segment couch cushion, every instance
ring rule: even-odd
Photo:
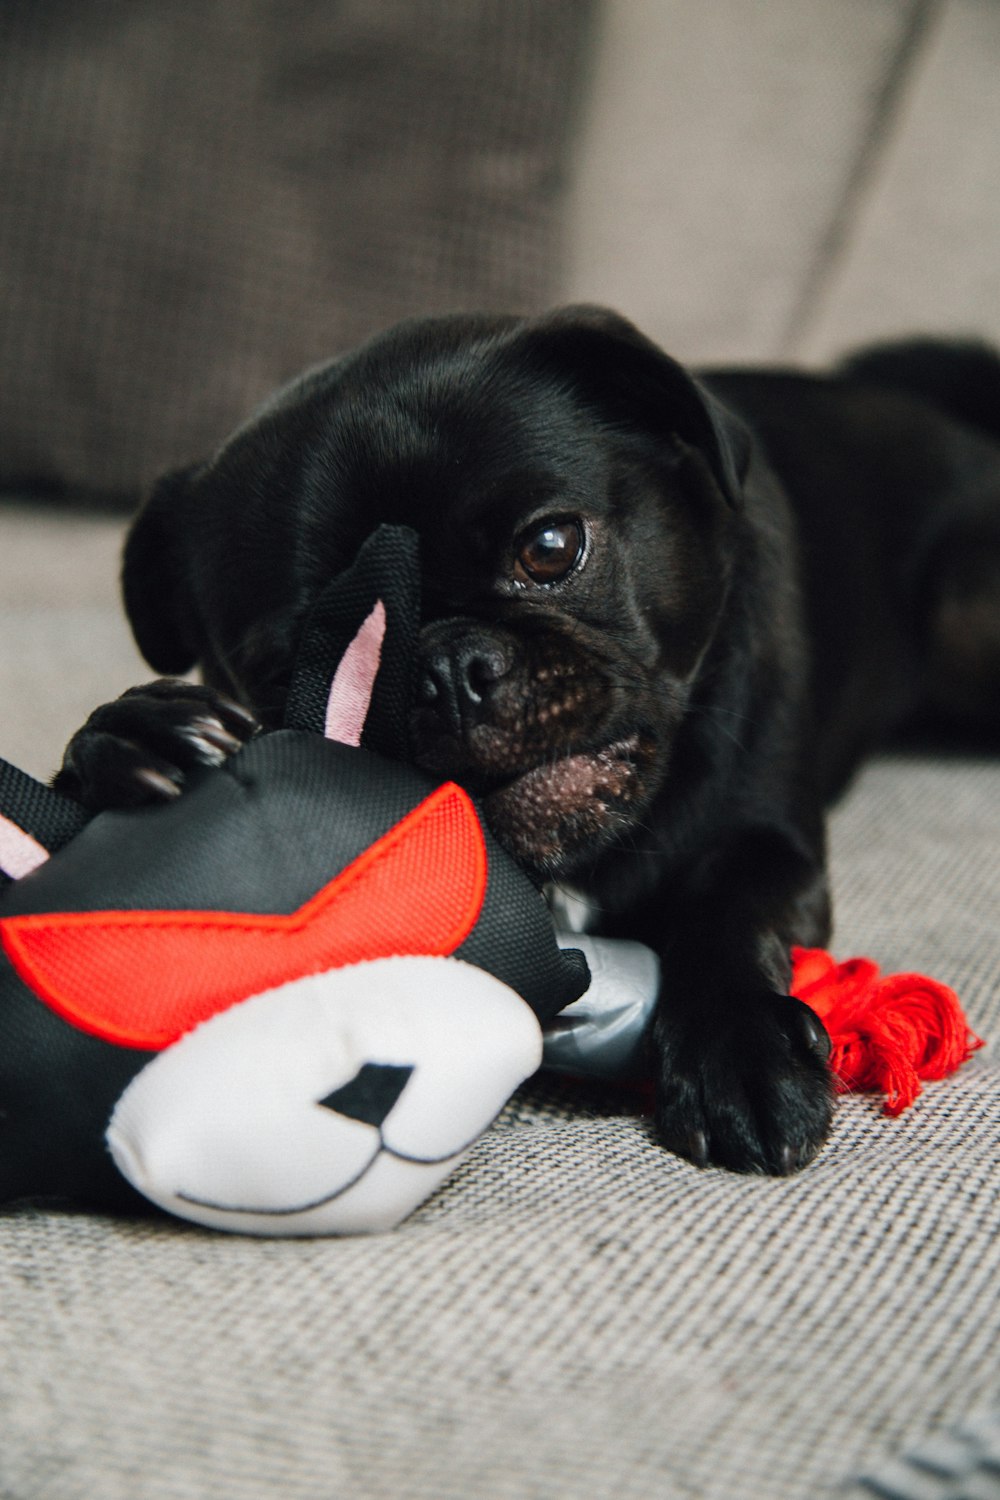
[[[504,0],[345,0],[338,4],[176,0],[81,1],[72,5],[9,5],[0,9],[0,282],[6,290],[0,333],[0,482],[69,483],[105,490],[128,489],[168,467],[204,457],[274,384],[411,313],[484,306],[506,311],[543,306],[552,296],[564,139],[592,0]]]

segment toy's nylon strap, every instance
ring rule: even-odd
[[[396,758],[405,758],[409,711],[412,701],[412,671],[419,620],[419,575],[416,534],[407,528],[382,526],[367,539],[351,566],[329,583],[310,612],[298,653],[286,710],[286,727],[324,733],[331,684],[341,661],[380,600],[385,610],[386,620],[377,676],[360,741],[365,747]]]
[[[63,796],[8,762],[0,760],[0,817],[27,835],[38,845],[51,854],[75,837],[90,819],[90,814],[77,803]],[[22,871],[3,867],[9,862],[0,861],[0,890]]]

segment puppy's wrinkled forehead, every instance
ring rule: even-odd
[[[600,507],[607,487],[607,460],[592,417],[587,419],[571,395],[552,382],[529,376],[487,353],[451,361],[422,362],[368,371],[366,378],[348,382],[331,403],[319,458],[336,487],[338,506],[375,524],[386,522],[413,525],[441,564],[459,541],[466,567],[477,549],[487,555],[527,517],[549,510]]]
[[[661,529],[663,503],[699,514],[698,526],[717,526],[720,508],[738,510],[748,442],[739,425],[692,376],[624,320],[602,309],[568,308],[534,319],[458,315],[412,321],[380,335],[354,353],[314,369],[273,398],[192,481],[210,505],[208,526],[219,532],[227,509],[240,514],[238,536],[226,538],[227,565],[237,550],[256,581],[254,592],[292,595],[296,607],[353,557],[364,538],[381,523],[408,524],[420,534],[423,566],[460,603],[464,583],[535,523],[577,518],[585,529],[611,521],[604,534],[613,548],[623,525],[645,553],[644,539]],[[162,517],[166,501],[155,496],[151,514]],[[288,543],[284,549],[272,543],[276,532]]]

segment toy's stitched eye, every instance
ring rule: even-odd
[[[523,533],[518,540],[514,568],[514,578],[519,582],[546,584],[558,581],[567,576],[578,563],[583,553],[584,535],[582,523],[574,518],[545,519]]]
[[[323,1107],[363,1123],[379,1127],[399,1098],[414,1070],[412,1066],[365,1063],[352,1079],[317,1102]]]

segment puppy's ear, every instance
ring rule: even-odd
[[[739,506],[750,457],[751,437],[743,423],[678,363],[621,316],[598,306],[569,306],[524,325],[521,335],[537,358],[571,379],[578,390],[612,421],[665,437],[673,436],[701,451],[724,498],[733,507]]]
[[[125,544],[122,569],[122,587],[126,611],[139,649],[155,671],[166,676],[184,673],[195,665],[199,654],[193,605],[187,578],[184,545],[188,494],[198,466],[167,475],[156,483],[131,525]]]

